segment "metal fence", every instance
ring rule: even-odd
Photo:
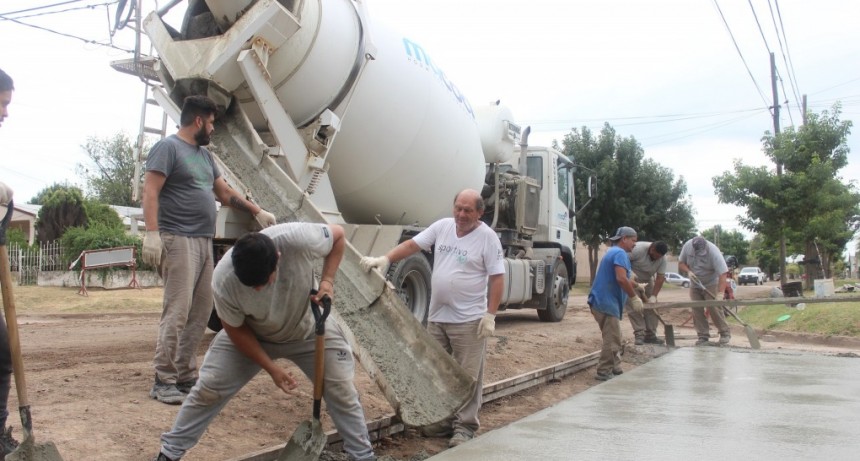
[[[9,258],[9,265],[12,272],[18,272],[18,285],[36,285],[38,280],[38,274],[42,271],[63,271],[68,270],[62,259],[63,257],[63,249],[60,241],[54,241],[41,244],[37,247],[23,248],[14,242],[7,247]]]

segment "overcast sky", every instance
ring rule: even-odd
[[[551,144],[575,127],[587,126],[597,133],[606,121],[623,137],[634,136],[645,148],[645,155],[684,178],[693,201],[700,231],[718,224],[724,228],[741,230],[735,218],[744,210],[717,202],[710,179],[729,169],[736,158],[751,166],[766,164],[760,140],[766,130],[772,131],[769,50],[775,53],[780,76],[781,127],[801,124],[799,96],[808,94],[809,110],[818,113],[842,100],[842,120],[857,119],[860,111],[860,3],[846,0],[539,0],[519,1],[497,0],[366,0],[371,16],[420,43],[436,63],[474,104],[500,99],[511,108],[520,125],[532,125],[531,144]],[[116,5],[72,10],[46,16],[45,12],[107,3],[111,0],[84,0],[52,8],[11,14],[16,11],[63,2],[59,0],[5,0],[0,3],[0,15],[44,28],[38,29],[0,18],[0,67],[14,77],[16,86],[9,115],[0,128],[0,178],[15,188],[18,201],[27,200],[53,182],[80,182],[74,167],[87,159],[80,146],[90,137],[108,137],[122,130],[133,138],[138,132],[144,87],[138,80],[110,69],[110,61],[129,56],[127,52],[79,40],[107,43]],[[856,130],[849,138],[850,164],[842,173],[845,181],[860,179],[860,139]],[[131,30],[118,31],[113,43],[124,50],[134,46]],[[147,13],[155,2],[146,0]]]

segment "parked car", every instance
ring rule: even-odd
[[[685,288],[688,288],[690,285],[690,279],[682,276],[680,274],[672,272],[666,272],[665,275],[665,281],[671,284],[680,285]]]
[[[760,268],[756,267],[745,267],[741,269],[738,278],[738,283],[741,285],[753,284],[756,285],[762,285],[766,281],[766,277],[764,273]]]

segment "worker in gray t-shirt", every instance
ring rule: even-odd
[[[698,235],[685,243],[682,248],[679,257],[679,271],[687,273],[691,280],[690,291],[690,299],[695,301],[702,300],[713,300],[722,301],[724,297],[728,267],[722,254],[717,246]],[[712,320],[720,335],[719,345],[727,345],[731,339],[731,333],[722,307],[709,306],[708,311]],[[696,345],[708,345],[710,337],[708,319],[705,314],[704,307],[693,307],[694,324],[698,338]]]
[[[196,358],[197,349],[206,327],[213,305],[211,282],[213,267],[212,239],[215,233],[216,199],[223,205],[251,213],[262,228],[275,224],[275,217],[251,202],[229,186],[216,165],[213,156],[204,146],[209,144],[218,107],[206,96],[189,96],[184,100],[178,132],[156,143],[147,156],[142,203],[146,227],[143,249],[143,261],[159,270],[164,283],[164,298],[154,360],[155,378],[150,397],[166,404],[180,404],[198,377]]]
[[[649,303],[655,303],[665,280],[666,264],[665,255],[668,251],[668,245],[661,241],[651,242],[643,241],[636,243],[632,251],[628,253],[632,270],[636,278],[637,283],[645,283],[645,294]],[[664,344],[664,340],[658,338],[656,334],[659,316],[655,309],[647,309],[640,313],[636,312],[630,305],[630,298],[625,306],[634,334],[635,345],[652,344]]]

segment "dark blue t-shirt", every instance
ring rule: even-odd
[[[588,296],[588,303],[590,307],[600,312],[617,317],[621,319],[624,306],[628,296],[621,288],[616,280],[615,267],[619,266],[625,268],[629,277],[631,270],[629,258],[626,252],[619,247],[613,246],[606,253],[600,263],[592,286]]]

